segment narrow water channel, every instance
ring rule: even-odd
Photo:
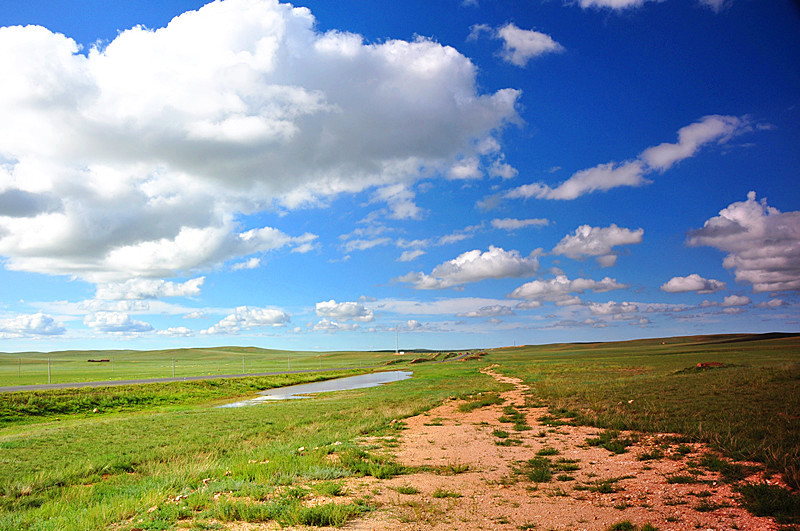
[[[260,396],[248,400],[217,406],[221,408],[229,408],[249,406],[271,401],[308,398],[308,395],[320,393],[374,387],[380,385],[411,378],[413,373],[409,371],[388,371],[354,376],[296,385],[266,390],[258,393]]]

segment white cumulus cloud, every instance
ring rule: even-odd
[[[290,320],[290,316],[282,310],[278,309],[241,306],[235,309],[234,313],[230,314],[216,324],[206,330],[201,332],[205,334],[235,334],[243,330],[255,328],[274,327],[278,327],[285,326]]]
[[[746,296],[732,295],[723,298],[722,307],[731,307],[744,306],[749,304],[752,302],[750,298]]]
[[[40,312],[35,314],[24,314],[6,319],[0,319],[0,338],[14,338],[63,335],[67,330],[51,316]]]
[[[606,277],[599,281],[581,278],[570,280],[566,275],[558,275],[554,278],[543,280],[536,280],[523,284],[507,296],[511,298],[519,299],[548,301],[575,304],[581,301],[571,294],[580,294],[586,291],[603,292],[626,288],[628,286],[619,283],[614,279]]]
[[[103,311],[87,315],[84,319],[84,324],[101,332],[113,334],[124,334],[150,332],[154,329],[149,323],[142,321],[132,319],[129,314],[122,312],[109,312]]]
[[[617,256],[611,253],[615,246],[637,244],[642,242],[644,230],[640,228],[635,230],[619,227],[614,223],[608,227],[592,227],[588,225],[579,226],[573,233],[566,236],[556,245],[552,252],[557,255],[564,255],[574,259],[584,256],[596,256],[602,266],[609,266],[614,264]]]
[[[707,220],[702,228],[690,232],[686,243],[691,246],[709,246],[727,253],[723,261],[723,266],[733,270],[736,281],[750,283],[756,292],[800,290],[800,211],[783,213],[767,204],[766,199],[757,202],[755,192],[750,191],[746,201],[733,203],[721,211],[719,215]]]
[[[273,227],[244,228],[237,219],[273,207],[286,209],[322,204],[333,195],[410,184],[422,176],[443,175],[456,161],[490,157],[485,164],[502,159],[502,153],[481,154],[479,145],[518,117],[516,107],[521,92],[507,88],[486,95],[478,90],[475,65],[458,51],[425,38],[366,43],[360,35],[333,30],[320,34],[310,10],[270,0],[221,0],[174,18],[166,27],[150,29],[139,26],[121,32],[110,42],[79,53],[78,44],[67,36],[36,26],[0,28],[0,117],[0,158],[7,162],[0,171],[0,253],[9,269],[74,276],[98,282],[146,278],[166,278],[252,255],[286,248],[305,253],[313,247],[314,235],[289,235]],[[413,218],[419,215],[407,193],[384,196],[394,218]]]
[[[441,289],[488,279],[511,278],[534,275],[539,267],[538,259],[535,255],[536,251],[527,257],[522,257],[519,252],[515,250],[507,251],[500,247],[490,246],[488,251],[473,250],[464,253],[453,259],[436,266],[430,274],[418,272],[412,272],[397,279],[402,282],[411,283],[415,289]]]
[[[720,281],[713,279],[706,279],[697,274],[691,274],[685,277],[673,277],[666,283],[661,286],[661,290],[670,293],[696,292],[700,294],[706,294],[720,291],[726,288],[725,282]]]
[[[551,53],[564,52],[564,47],[555,41],[551,36],[537,31],[521,29],[511,22],[497,30],[497,37],[503,41],[503,48],[502,55],[503,59],[512,64],[522,67],[526,66],[529,60],[544,54]]]

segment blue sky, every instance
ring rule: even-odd
[[[403,348],[457,348],[736,332],[798,331],[800,297],[800,11],[796,2],[739,0],[563,0],[403,2],[299,2],[292,5],[263,0],[120,2],[38,0],[3,7],[0,21],[0,351],[241,345],[304,350],[393,349],[397,329]]]

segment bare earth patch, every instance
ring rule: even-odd
[[[463,529],[517,530],[521,529],[602,530],[626,520],[640,527],[648,523],[662,530],[774,530],[778,528],[771,519],[754,517],[738,505],[737,496],[719,475],[696,466],[696,460],[709,450],[699,445],[678,444],[668,435],[630,435],[634,442],[618,455],[604,448],[587,444],[587,439],[597,438],[603,429],[565,425],[552,427],[537,420],[548,413],[546,408],[525,407],[525,387],[520,380],[499,375],[488,368],[483,371],[502,382],[512,384],[514,389],[500,394],[505,404],[482,407],[470,412],[461,412],[455,399],[422,415],[405,419],[407,427],[398,438],[365,440],[365,444],[377,444],[404,466],[421,467],[423,471],[382,480],[369,477],[348,479],[345,486],[350,498],[368,496],[377,509],[344,527],[353,530],[440,530]],[[514,406],[531,429],[519,431],[508,421],[508,406]],[[641,460],[646,454],[654,457]]]

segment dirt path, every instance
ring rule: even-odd
[[[404,420],[407,426],[398,438],[370,439],[363,443],[378,445],[404,465],[428,468],[432,470],[380,480],[371,477],[350,479],[346,487],[351,497],[369,496],[378,509],[347,525],[346,530],[437,530],[470,529],[512,530],[603,530],[626,520],[640,527],[648,523],[660,530],[774,530],[778,527],[768,518],[755,518],[738,506],[737,496],[718,474],[697,467],[696,462],[707,450],[699,445],[684,445],[667,435],[638,435],[638,441],[619,454],[586,443],[603,431],[595,428],[564,425],[552,427],[537,420],[548,412],[546,408],[524,408],[527,388],[520,380],[494,373],[491,366],[482,372],[515,387],[501,395],[505,403],[463,412],[457,408],[461,401],[453,400],[424,414]],[[520,413],[531,429],[518,431],[503,418],[503,408],[511,405]],[[640,461],[644,453],[663,453],[663,457]],[[552,477],[547,480],[540,468],[549,466]],[[698,482],[680,483],[675,477]]]

